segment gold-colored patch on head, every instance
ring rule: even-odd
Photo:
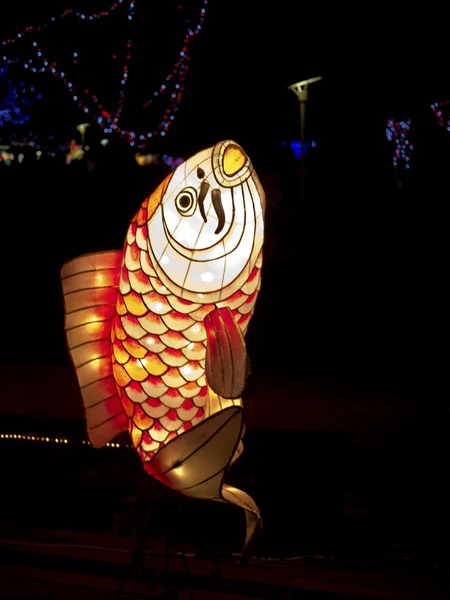
[[[159,206],[163,197],[172,178],[174,172],[172,172],[163,180],[150,196],[148,199],[147,212],[147,222],[149,221]]]
[[[247,158],[245,154],[239,146],[231,144],[226,147],[223,157],[223,170],[226,175],[231,177],[237,173],[242,169],[246,162]]]

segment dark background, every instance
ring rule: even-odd
[[[261,292],[247,337],[254,381],[265,376],[281,386],[289,381],[292,411],[285,420],[289,433],[250,429],[237,477],[263,507],[273,553],[348,552],[354,558],[398,549],[448,564],[448,363],[448,220],[450,133],[438,125],[430,104],[450,98],[446,12],[441,5],[343,4],[210,0],[202,30],[192,43],[184,98],[168,135],[147,145],[147,151],[185,157],[226,137],[240,142],[252,158],[267,194],[266,242]],[[58,403],[61,373],[52,367],[71,367],[65,346],[60,269],[63,262],[79,254],[122,247],[130,217],[169,170],[162,164],[139,168],[127,143],[112,136],[106,159],[90,173],[81,162],[67,166],[58,158],[0,168],[0,335],[0,365],[6,385],[0,397],[0,413],[17,415],[10,421],[2,416],[4,431],[59,436],[84,436],[84,423],[57,424],[33,380],[46,380]],[[7,504],[3,520],[31,526],[110,529],[115,508],[108,485],[119,486],[124,497],[136,484],[130,456],[117,457],[83,446],[82,452],[43,444],[38,452],[18,441],[1,465]],[[126,34],[126,5],[106,19],[89,24],[69,19],[7,48],[9,58],[28,58],[28,40],[36,39],[74,83],[87,85],[113,111],[117,99]],[[196,22],[201,2],[138,2],[133,23],[129,86],[123,114],[123,125],[144,133],[159,123],[161,105],[143,112],[142,106],[177,59],[188,14]],[[43,95],[23,129],[65,142],[78,135],[75,126],[86,119],[60,81],[49,74],[28,74],[27,79]],[[73,0],[73,4],[46,1],[2,6],[0,40],[67,8],[105,10],[105,1]],[[306,139],[317,144],[307,152],[305,205],[300,207],[298,183],[299,164],[281,143],[299,139],[299,105],[288,84],[319,75],[324,79],[310,86],[306,122]],[[402,174],[392,168],[393,144],[385,138],[387,119],[410,117],[415,148],[410,171]],[[19,418],[7,389],[19,390],[42,420]],[[92,493],[96,502],[80,511],[67,511],[72,497]],[[97,157],[102,131],[94,124],[88,129],[87,141]],[[265,423],[284,401],[278,391],[266,403]],[[21,492],[31,479],[36,513],[27,510],[29,491]],[[54,477],[62,456],[67,467],[62,478]],[[74,50],[80,55],[76,66],[72,60]],[[256,397],[250,410],[259,411]],[[1,139],[13,132],[5,127]]]

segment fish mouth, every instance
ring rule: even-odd
[[[214,188],[211,192],[212,202],[214,210],[216,214],[218,220],[218,224],[216,229],[214,233],[218,234],[222,231],[225,224],[225,214],[222,201],[221,192],[219,188]],[[207,194],[210,188],[209,182],[203,181],[201,185],[198,200],[198,204],[200,213],[205,223],[207,222],[207,218],[204,207],[204,202]]]

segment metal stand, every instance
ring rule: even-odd
[[[181,551],[185,572],[189,581],[189,571],[185,549],[184,530],[181,511],[181,504],[182,498],[174,498],[172,491],[155,480],[151,480],[152,486],[147,513],[136,545],[131,554],[131,560],[126,573],[122,580],[119,588],[116,593],[115,600],[120,600],[127,582],[135,575],[142,579],[145,571],[149,570],[145,565],[144,552],[151,535],[152,528],[156,521],[155,516],[163,519],[165,543],[165,572],[159,576],[154,570],[150,569],[151,577],[151,587],[148,598],[155,597],[156,585],[163,590],[163,597],[160,592],[156,595],[160,598],[178,598],[178,594],[187,587],[185,586],[174,585],[170,573],[170,539],[167,514],[168,508],[175,499],[176,506],[173,515],[177,522],[177,530],[181,532]],[[194,600],[193,590],[189,585],[190,600]],[[162,514],[158,514],[158,509],[162,506]]]

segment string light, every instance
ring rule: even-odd
[[[386,131],[386,136],[389,141],[394,141],[395,145],[395,148],[393,156],[393,165],[396,170],[403,166],[407,169],[409,169],[411,165],[411,155],[414,148],[412,143],[410,142],[408,133],[410,132],[411,120],[406,118],[399,121],[392,119],[388,120]]]
[[[30,115],[25,113],[24,109],[26,109],[36,100],[40,99],[41,95],[36,93],[36,91],[32,86],[27,90],[23,82],[20,82],[19,88],[14,85],[11,79],[6,76],[7,68],[0,68],[0,83],[3,81],[6,85],[6,93],[0,101],[0,128],[7,123],[14,125],[22,125],[29,120]]]
[[[70,440],[66,437],[62,436],[56,438],[48,436],[44,436],[10,433],[0,433],[0,440],[35,442],[57,444],[70,444],[79,443],[83,445],[91,446],[91,443],[87,440]],[[106,447],[111,448],[132,448],[131,444],[112,442],[106,443]]]
[[[118,8],[126,0],[117,0],[108,10],[94,13],[88,15],[73,9],[67,9],[60,14],[61,15],[51,17],[47,22],[40,26],[27,26],[24,30],[9,38],[1,42],[0,46],[7,46],[15,43],[19,40],[23,38],[28,34],[34,32],[40,32],[57,22],[69,16],[77,18],[81,20],[91,21],[109,16],[112,12]]]
[[[443,108],[448,110],[450,105],[450,101],[445,101],[443,102],[437,102],[432,105],[431,108],[438,120],[439,125],[443,127],[448,131],[450,131],[450,120],[449,116],[443,117]]]
[[[56,62],[48,59],[37,42],[33,40],[33,47],[37,55],[37,59],[42,66],[35,66],[34,60],[30,58],[23,62],[23,67],[33,73],[42,73],[49,72],[62,81],[70,93],[74,101],[81,110],[95,121],[103,128],[105,135],[114,131],[132,146],[144,148],[147,141],[158,136],[164,137],[173,123],[184,93],[184,84],[190,58],[188,50],[192,40],[201,31],[205,16],[208,0],[203,0],[197,24],[193,27],[189,26],[190,20],[186,19],[188,27],[176,62],[171,70],[149,100],[143,104],[143,108],[148,108],[157,98],[165,93],[170,95],[168,107],[164,110],[163,115],[156,127],[146,133],[137,133],[118,124],[123,110],[126,86],[129,78],[128,67],[131,55],[131,38],[127,42],[127,47],[117,108],[114,113],[106,110],[96,95],[85,88],[81,91],[77,90],[73,82],[69,80],[64,71],[58,68]],[[120,0],[113,4],[109,11],[88,15],[69,9],[60,15],[59,19],[66,17],[70,14],[81,19],[92,20],[107,16],[126,0]],[[42,27],[29,27],[14,37],[2,42],[4,46],[12,43],[30,32],[38,32],[47,27],[59,18],[54,17]],[[135,0],[129,0],[128,9],[128,25],[133,21]],[[21,62],[16,58],[12,59],[6,56],[0,57],[7,64],[13,64]],[[85,99],[89,98],[93,106],[87,106]]]

